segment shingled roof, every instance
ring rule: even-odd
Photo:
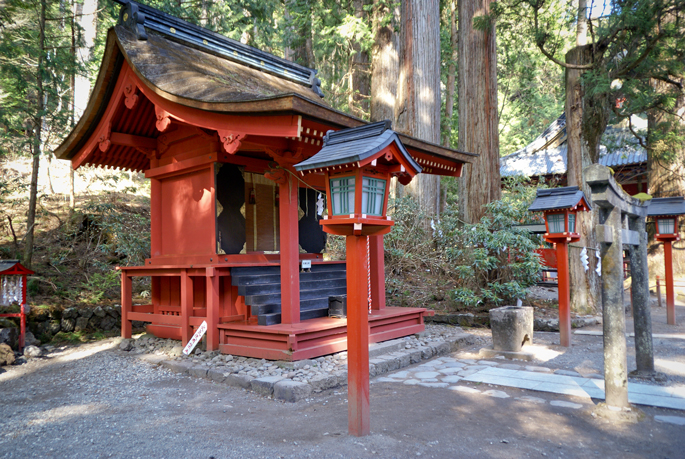
[[[74,160],[79,151],[83,153],[80,164],[144,171],[151,166],[147,155],[135,146],[119,143],[97,152],[99,142],[93,143],[93,139],[107,136],[105,121],[111,123],[111,132],[147,138],[149,146],[163,134],[155,125],[158,108],[163,110],[159,101],[170,102],[185,108],[220,114],[247,116],[298,116],[302,129],[300,137],[286,137],[295,142],[320,142],[309,133],[332,129],[342,129],[364,125],[366,121],[329,107],[324,100],[316,70],[299,65],[194,25],[150,7],[132,1],[114,0],[123,5],[118,25],[109,29],[101,67],[87,106],[74,129],[54,152],[59,159]],[[472,161],[476,154],[461,152],[398,133],[404,145],[424,167],[424,172],[438,174],[458,174],[460,169],[458,165]],[[135,109],[127,111],[113,105],[115,93],[120,94],[124,75],[134,76],[138,94],[149,90],[159,100],[154,103],[149,95],[145,95]],[[184,123],[182,116],[176,118]]]
[[[527,146],[511,154],[500,158],[500,176],[515,176],[520,175],[531,177],[566,173],[568,147],[566,129],[566,118],[564,112],[560,117],[549,125],[542,134]],[[600,148],[599,164],[614,168],[645,163],[647,159],[646,150],[639,145],[633,135],[623,127],[609,126],[602,137]],[[639,130],[646,129],[645,121],[635,116],[633,123]]]
[[[294,166],[297,171],[304,171],[365,161],[379,152],[394,142],[403,156],[417,173],[421,172],[421,168],[411,156],[404,146],[395,132],[391,128],[390,121],[386,120],[364,126],[336,131],[330,131],[325,135],[322,149],[312,157]]]
[[[556,210],[572,208],[582,201],[590,208],[585,199],[584,193],[576,186],[547,189],[537,189],[536,198],[528,209],[530,211],[535,211]]]
[[[655,198],[650,201],[648,209],[648,216],[685,215],[685,197],[667,197],[665,198]]]

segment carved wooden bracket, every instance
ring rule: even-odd
[[[98,139],[99,148],[102,152],[106,152],[109,148],[111,144],[111,131],[112,125],[110,121],[106,126],[104,130]]]
[[[264,175],[267,179],[271,180],[281,185],[287,183],[288,179],[287,175],[287,171],[281,168],[273,168],[266,171]]]
[[[155,111],[157,120],[156,122],[156,126],[159,131],[163,132],[167,129],[171,122],[170,114],[159,106],[155,106]]]
[[[304,159],[303,148],[298,148],[294,151],[286,150],[278,150],[267,148],[265,149],[266,153],[270,155],[279,165],[284,166],[292,165],[302,161]]]
[[[227,153],[231,154],[235,154],[241,146],[241,140],[245,138],[247,134],[236,133],[232,131],[222,130],[217,130],[219,137],[220,141],[223,145]]]
[[[138,104],[139,97],[136,93],[137,87],[134,82],[129,79],[124,85],[125,105],[128,109],[132,109]]]

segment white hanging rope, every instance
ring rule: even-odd
[[[372,308],[371,284],[371,278],[370,255],[370,240],[369,236],[366,237],[367,249],[367,269],[368,291],[368,313],[371,314]]]

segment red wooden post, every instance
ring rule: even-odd
[[[26,322],[26,314],[25,309],[27,302],[27,278],[26,274],[22,275],[23,280],[22,287],[22,303],[20,307],[20,327],[19,348],[20,352],[24,348],[25,344]]]
[[[372,310],[381,310],[386,307],[385,286],[384,261],[384,252],[383,235],[377,235],[373,236],[369,236],[370,242],[370,258],[371,280]]]
[[[132,283],[131,278],[127,275],[126,271],[122,270],[121,275],[121,316],[122,338],[130,339],[132,335],[132,323],[129,319],[129,313],[132,312]]]
[[[213,267],[211,267],[206,269],[206,296],[207,316],[206,318],[208,327],[207,330],[207,350],[210,351],[217,350],[219,347],[218,331],[220,302],[219,293],[219,284],[220,278]]]
[[[163,232],[162,225],[162,187],[159,179],[152,178],[150,181],[151,186],[150,195],[150,205],[151,251],[151,257],[157,257],[162,255],[162,236]]]
[[[666,296],[667,318],[667,324],[672,325],[676,325],[675,305],[674,298],[674,283],[673,278],[672,255],[672,243],[669,239],[664,242],[665,270]]]
[[[280,254],[281,286],[281,324],[295,324],[300,322],[300,298],[299,275],[299,253],[298,212],[298,183],[290,174],[286,174],[287,180],[279,184]]]
[[[184,268],[181,272],[180,292],[181,296],[181,339],[184,346],[187,344],[192,335],[189,323],[189,318],[191,314],[193,306],[193,284],[192,279],[188,274],[187,270]]]
[[[350,435],[363,436],[370,434],[369,381],[369,355],[368,350],[369,338],[367,298],[367,288],[366,237],[354,236],[346,236],[347,277],[347,308],[348,374],[348,429]]]
[[[556,243],[558,266],[558,290],[559,312],[559,319],[560,341],[561,346],[570,347],[571,324],[570,315],[570,291],[569,284],[570,282],[568,264],[568,246],[566,241]]]

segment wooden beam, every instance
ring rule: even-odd
[[[137,148],[156,149],[157,147],[157,139],[129,134],[113,132],[111,134],[110,140],[113,145],[118,145]]]

